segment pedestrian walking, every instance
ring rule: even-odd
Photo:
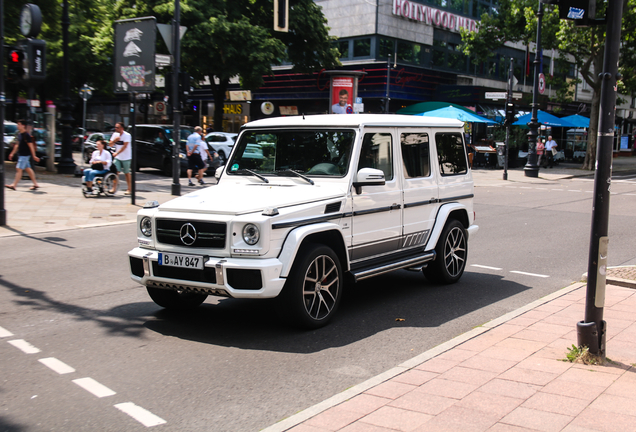
[[[557,144],[552,138],[552,136],[549,136],[547,141],[545,145],[545,150],[547,158],[547,162],[548,162],[550,168],[553,168],[554,162],[554,157],[557,152]]]
[[[34,171],[31,166],[30,160],[31,156],[35,162],[39,162],[40,160],[36,155],[36,148],[34,139],[32,135],[28,133],[26,129],[27,125],[26,121],[21,119],[17,121],[18,135],[18,144],[14,146],[8,157],[11,161],[16,152],[18,153],[18,160],[16,166],[16,172],[13,184],[5,184],[5,187],[12,190],[16,190],[18,183],[22,177],[23,171],[26,171],[33,184],[30,190],[37,190],[39,186],[36,180]]]
[[[111,136],[110,145],[115,145],[115,152],[113,155],[114,160],[113,163],[117,171],[117,177],[114,184],[117,184],[119,180],[119,173],[123,172],[125,176],[127,184],[127,189],[124,193],[124,195],[130,195],[132,189],[131,185],[132,181],[131,171],[132,149],[132,138],[130,134],[125,131],[123,122],[117,122],[115,126],[115,133]]]
[[[204,140],[201,141],[202,148],[201,155],[202,161],[204,166],[201,171],[199,183],[200,185],[204,185],[205,183],[202,179],[206,172],[208,168],[218,156],[218,155],[213,149],[211,154],[210,152],[208,143]]]
[[[537,162],[537,166],[541,166],[542,160],[542,158],[544,154],[545,146],[544,141],[546,140],[538,139],[536,150],[538,158]]]
[[[199,125],[194,128],[194,133],[188,136],[186,146],[188,161],[188,167],[187,171],[188,183],[189,186],[195,186],[192,180],[192,174],[195,169],[196,171],[195,178],[197,178],[200,184],[205,184],[202,179],[204,164],[201,155],[203,146],[203,142],[201,138],[202,134],[202,129]]]

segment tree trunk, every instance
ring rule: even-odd
[[[600,88],[597,90],[595,86],[593,93],[590,116],[590,124],[588,129],[587,146],[586,154],[582,169],[589,170],[594,170],[596,163],[596,153],[597,139],[599,115],[600,103]]]
[[[215,84],[213,75],[210,79],[213,94],[214,98],[214,108],[215,106],[213,121],[214,119],[214,131],[223,131],[223,117],[224,111],[223,111],[226,92],[229,84],[229,79],[219,79],[219,85]]]

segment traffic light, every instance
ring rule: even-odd
[[[274,0],[274,31],[288,32],[289,24],[289,6],[288,4],[289,0]]]
[[[514,104],[511,102],[507,102],[506,105],[504,126],[510,126],[514,123],[515,119],[515,113]]]
[[[24,53],[21,49],[13,48],[8,50],[8,79],[12,81],[20,81],[25,74],[24,65]]]

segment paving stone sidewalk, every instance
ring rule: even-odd
[[[417,432],[454,431],[566,431],[573,432],[596,431],[636,431],[636,266],[609,268],[604,313],[607,324],[607,365],[594,365],[565,362],[570,347],[577,344],[576,323],[584,318],[586,285],[581,281],[497,319],[430,350],[384,373],[266,428],[262,432],[325,432],[329,431],[362,432],[412,431]],[[617,276],[629,283],[625,287],[611,284]]]

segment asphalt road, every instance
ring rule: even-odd
[[[126,252],[136,245],[133,224],[0,239],[0,431],[145,431],[146,425],[159,424],[152,429],[171,431],[256,431],[338,393],[466,331],[576,281],[587,268],[593,183],[591,179],[573,179],[539,187],[516,184],[476,188],[475,206],[480,232],[471,240],[467,272],[456,286],[432,286],[418,272],[398,271],[359,283],[346,292],[339,314],[330,326],[310,333],[287,328],[272,314],[271,302],[209,298],[203,306],[189,314],[170,314],[152,303],[144,289],[129,280]],[[612,184],[609,265],[636,264],[633,233],[636,210],[636,176],[615,176]]]

